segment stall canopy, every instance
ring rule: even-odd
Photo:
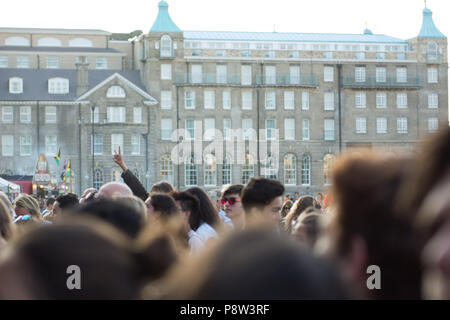
[[[2,178],[0,178],[0,190],[7,194],[10,193],[20,193],[21,191],[21,186],[17,184],[11,182]]]

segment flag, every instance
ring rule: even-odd
[[[61,148],[59,148],[58,152],[55,156],[54,154],[54,157],[56,161],[57,166],[59,167],[61,158]]]
[[[64,163],[63,170],[60,177],[61,177],[61,180],[65,181],[66,175],[66,160],[64,160]]]
[[[69,177],[70,177],[71,173],[71,164],[70,160],[68,160],[66,170],[66,178]]]

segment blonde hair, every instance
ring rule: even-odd
[[[14,204],[14,206],[16,206],[24,208],[28,210],[31,215],[32,216],[40,220],[41,218],[38,201],[29,195],[27,194],[21,194],[15,199]]]
[[[0,202],[0,237],[7,241],[12,237],[14,225],[12,224],[12,220],[10,212],[8,207],[1,201]]]

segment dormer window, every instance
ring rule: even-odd
[[[51,94],[65,94],[69,93],[69,81],[68,79],[60,78],[53,78],[48,80],[48,92]]]
[[[125,98],[126,96],[125,91],[122,87],[118,86],[112,86],[108,89],[107,93],[107,97],[110,98]]]
[[[23,80],[22,78],[14,77],[9,79],[9,92],[15,94],[19,94],[23,92]]]
[[[172,57],[173,55],[172,44],[172,40],[170,36],[169,35],[165,35],[161,37],[161,43],[160,56],[163,57]]]

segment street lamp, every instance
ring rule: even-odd
[[[91,144],[92,154],[92,166],[91,171],[92,179],[94,179],[94,164],[95,158],[94,145],[94,141],[95,139],[94,134],[95,112],[96,105],[94,102],[91,106],[91,113],[92,131],[92,140]],[[92,186],[94,183],[94,181],[92,181]]]
[[[149,184],[150,174],[147,170],[146,176],[145,174],[146,180],[146,190],[149,190]]]
[[[86,188],[90,187],[89,186],[89,176],[86,172],[86,175],[84,177],[86,181]]]

